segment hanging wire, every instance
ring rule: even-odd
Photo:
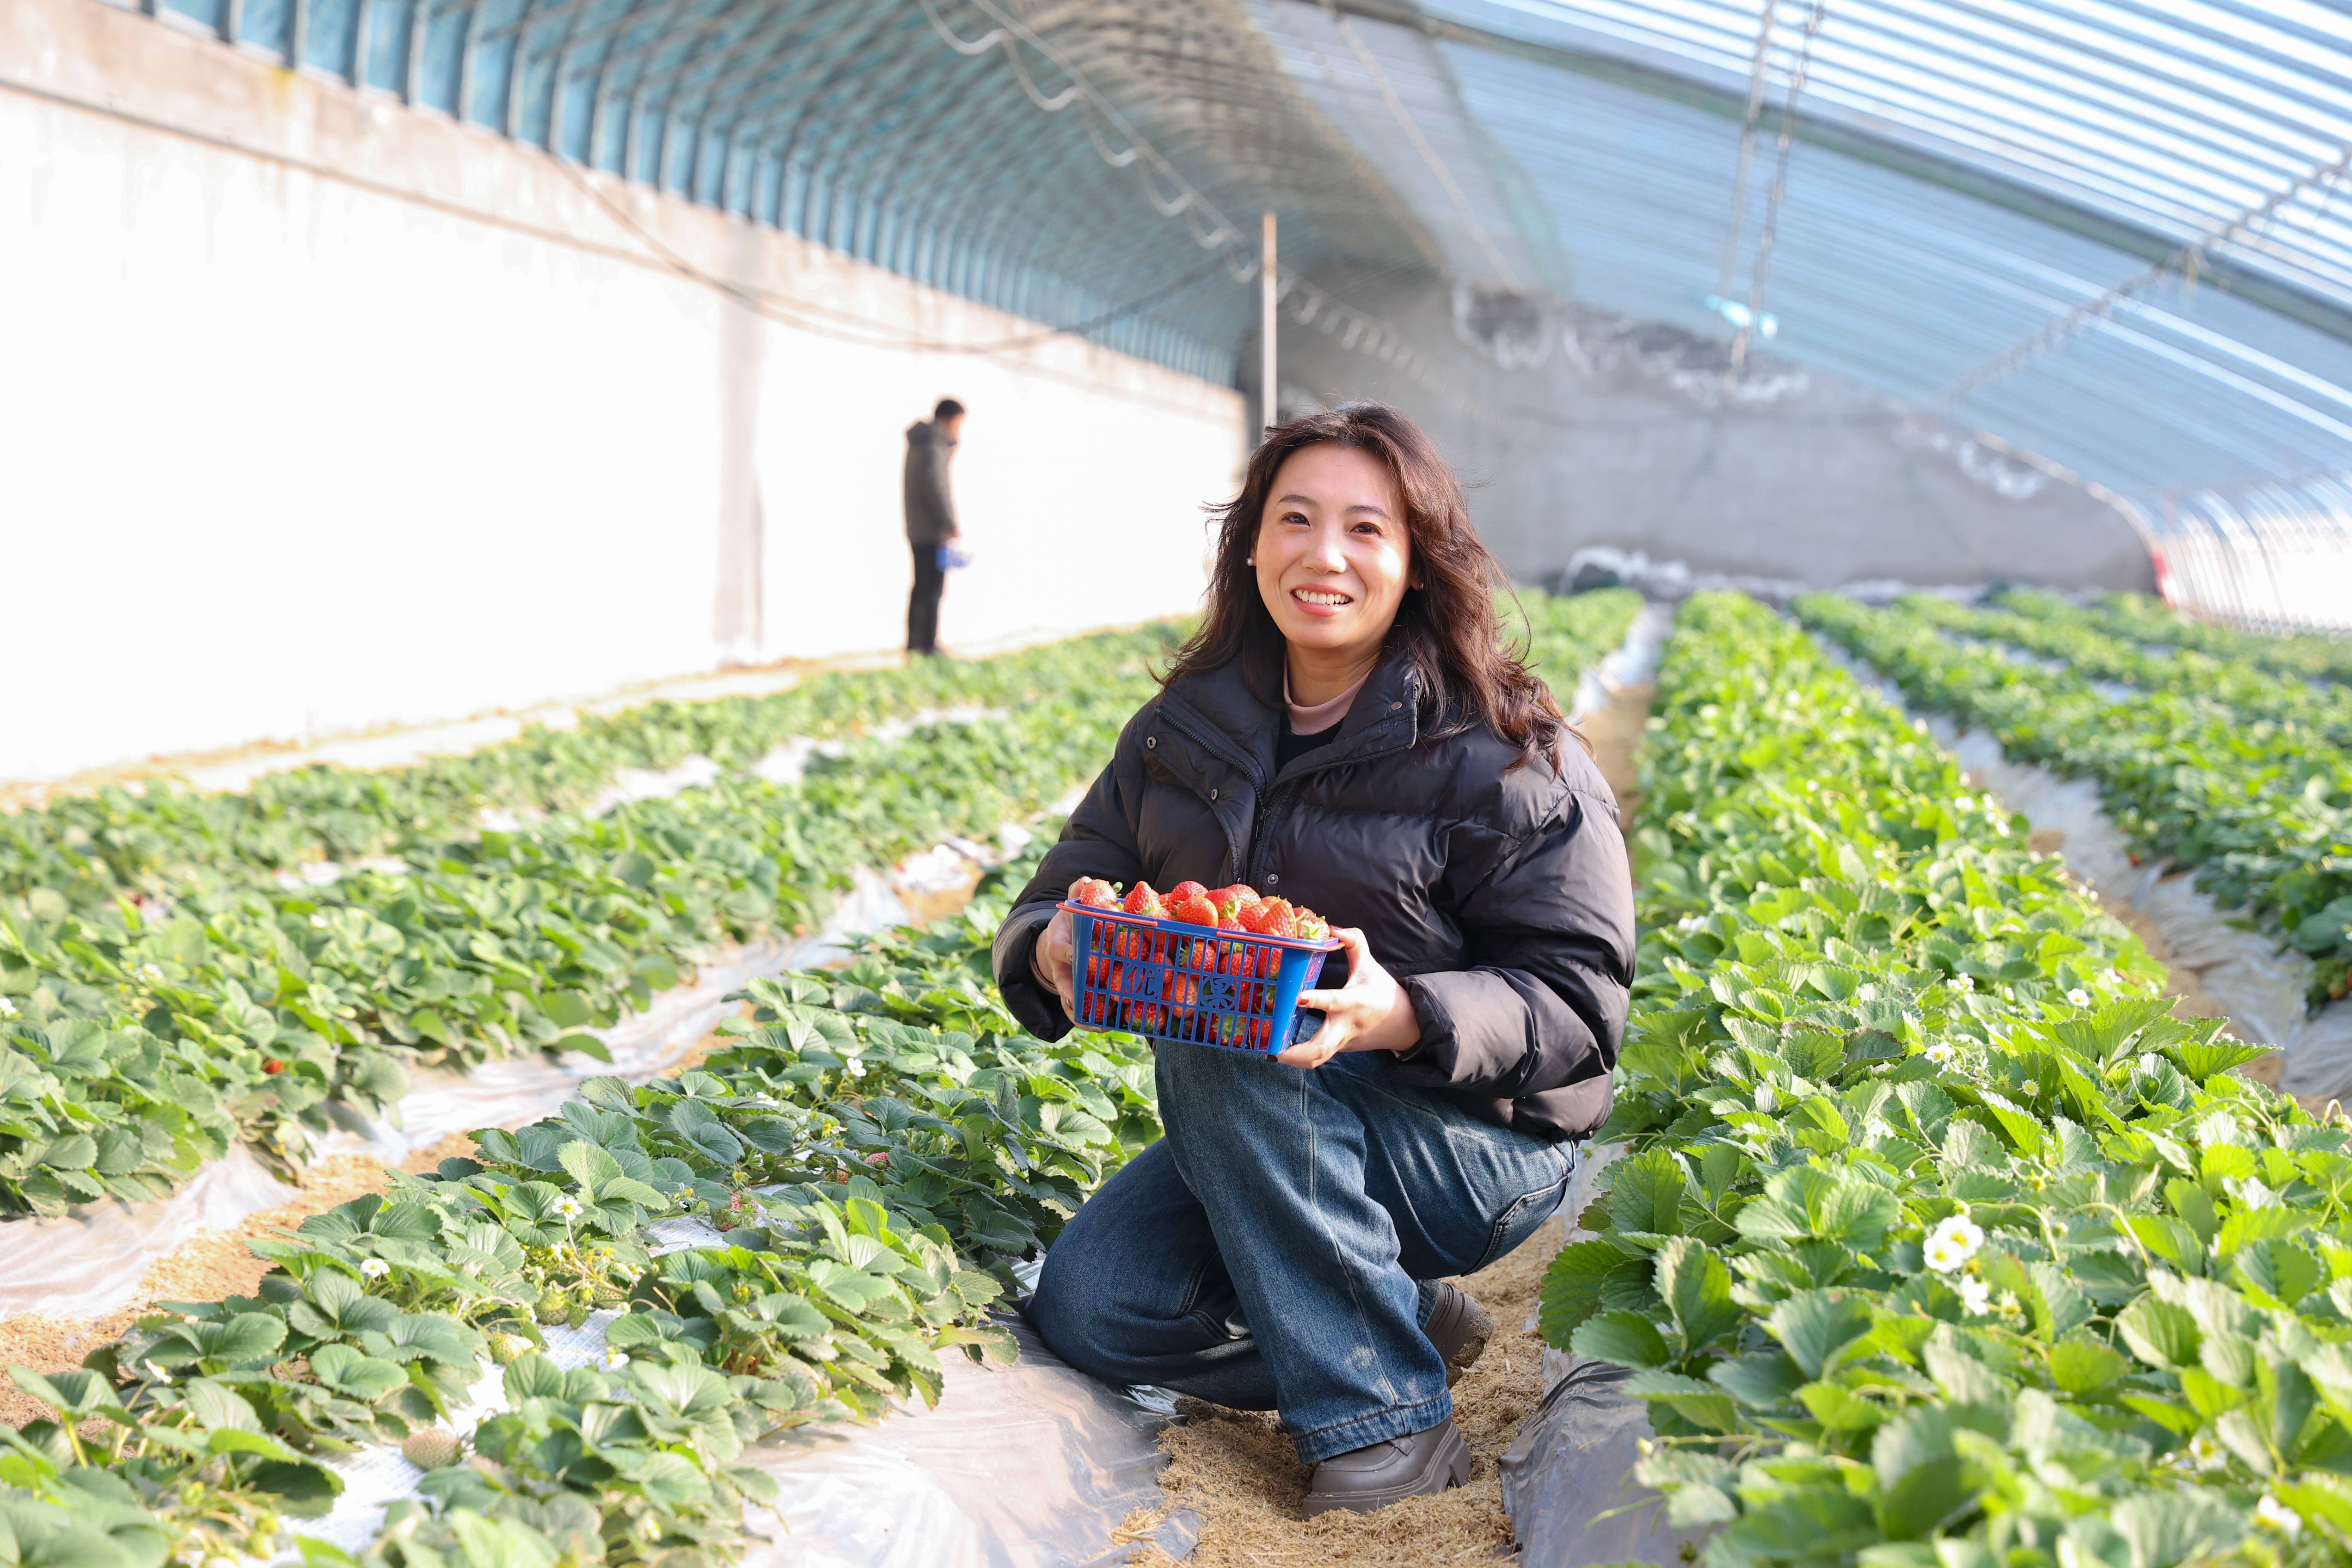
[[[1814,0],[1806,20],[1797,60],[1788,80],[1776,147],[1774,176],[1769,189],[1748,300],[1746,320],[1739,323],[1727,372],[1725,389],[1727,395],[1736,387],[1755,332],[1762,319],[1762,303],[1777,236],[1778,220],[1785,200],[1787,178],[1794,140],[1795,109],[1806,83],[1812,51],[1826,16],[1826,0]]]
[[[1349,18],[1338,12],[1336,0],[1325,0],[1330,18],[1369,75],[1394,121],[1448,195],[1465,228],[1484,252],[1496,277],[1515,289],[1523,286],[1493,237],[1481,222],[1454,175],[1406,109],[1384,68]]]
[[[1751,174],[1756,136],[1767,82],[1767,69],[1778,0],[1763,0],[1753,53],[1724,250],[1716,293],[1718,300],[1729,300],[1744,235],[1747,195]]]

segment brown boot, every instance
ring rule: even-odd
[[[1483,1352],[1494,1333],[1494,1320],[1472,1297],[1451,1283],[1440,1282],[1434,1286],[1436,1300],[1423,1330],[1445,1363],[1448,1386],[1453,1386]]]
[[[1434,1494],[1466,1482],[1472,1468],[1472,1455],[1455,1424],[1449,1419],[1432,1428],[1339,1455],[1316,1465],[1303,1509],[1308,1518],[1340,1509],[1365,1513],[1409,1497]]]

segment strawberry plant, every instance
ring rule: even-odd
[[[1679,1524],[1704,1530],[1706,1564],[2060,1565],[2339,1562],[2352,1550],[2352,1383],[2340,1342],[2352,1336],[2352,1137],[2231,1071],[2260,1051],[2170,1015],[2147,955],[1916,730],[1757,605],[1705,596],[1690,602],[1663,668],[1646,766],[1639,981],[1609,1137],[1629,1145],[1545,1283],[1540,1326],[1552,1344],[1622,1368],[1658,1434],[1639,1470]]]

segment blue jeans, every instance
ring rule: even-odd
[[[1027,1314],[1055,1354],[1112,1384],[1160,1385],[1236,1409],[1276,1409],[1306,1464],[1435,1426],[1452,1413],[1444,1363],[1421,1328],[1433,1303],[1428,1281],[1475,1270],[1513,1249],[1557,1209],[1576,1170],[1577,1144],[1554,1144],[1487,1124],[1432,1093],[1392,1081],[1370,1052],[1341,1055],[1317,1070],[1296,1070],[1251,1053],[1164,1042],[1156,1047],[1159,1103],[1167,1135],[1128,1164],[1086,1203],[1051,1247]]]

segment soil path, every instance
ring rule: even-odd
[[[1455,1419],[1473,1450],[1474,1468],[1469,1484],[1436,1496],[1413,1499],[1366,1515],[1334,1512],[1311,1521],[1299,1516],[1308,1474],[1270,1415],[1239,1412],[1186,1400],[1187,1421],[1167,1428],[1160,1441],[1171,1460],[1161,1478],[1167,1509],[1192,1509],[1204,1520],[1200,1541],[1182,1568],[1422,1568],[1438,1563],[1488,1561],[1513,1550],[1514,1533],[1503,1506],[1496,1461],[1542,1396],[1542,1342],[1529,1328],[1545,1269],[1561,1244],[1561,1219],[1556,1218],[1518,1249],[1479,1273],[1458,1280],[1496,1319],[1496,1333],[1485,1353],[1454,1389]],[[1647,685],[1623,689],[1580,726],[1630,826],[1638,803],[1638,749],[1654,690]],[[1143,1544],[1129,1558],[1145,1568],[1168,1568],[1171,1561],[1155,1546]],[[1145,1534],[1159,1514],[1130,1519],[1125,1535]]]

